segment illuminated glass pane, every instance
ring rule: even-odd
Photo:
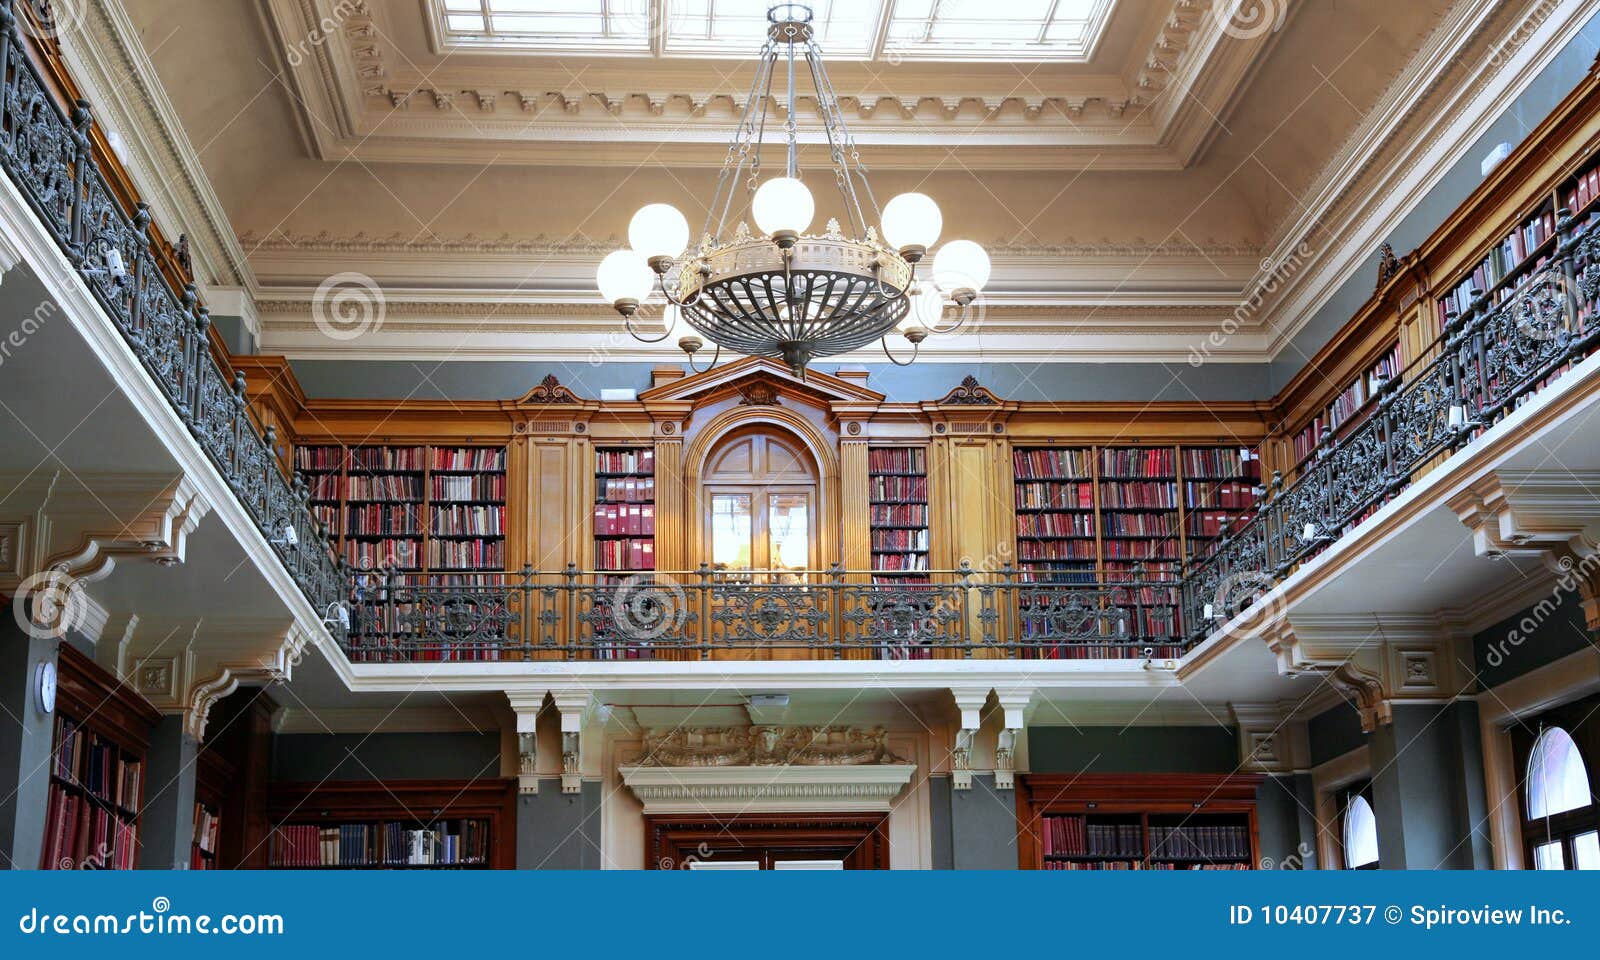
[[[1564,849],[1560,842],[1552,842],[1536,846],[1534,851],[1535,859],[1535,869],[1542,870],[1566,870]]]
[[[1375,817],[1371,806],[1363,796],[1356,795],[1351,800],[1346,811],[1344,827],[1344,842],[1345,864],[1348,869],[1369,865],[1379,860],[1378,840]]]
[[[1542,818],[1586,806],[1592,802],[1586,768],[1576,745],[1565,730],[1552,726],[1540,735],[1530,755],[1527,778],[1528,812],[1531,818]]]
[[[1579,870],[1600,870],[1600,832],[1590,831],[1574,838],[1575,868]]]
[[[732,570],[750,570],[752,549],[751,498],[750,494],[713,494],[712,499],[712,561],[717,568]]]

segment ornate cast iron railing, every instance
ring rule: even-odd
[[[1430,360],[1383,385],[1372,413],[1349,432],[1326,442],[1288,486],[1275,474],[1249,523],[1220,539],[1214,551],[1190,568],[1184,581],[1184,617],[1191,641],[1202,639],[1216,625],[1259,599],[1298,566],[1333,543],[1416,480],[1422,471],[1466,446],[1594,349],[1600,330],[1594,311],[1600,290],[1600,230],[1576,231],[1569,211],[1558,211],[1556,248],[1548,261],[1535,267],[1504,295],[1479,291],[1465,313],[1450,318]]]
[[[1088,585],[1036,582],[1009,568],[984,575],[969,568],[895,575],[834,569],[801,573],[726,574],[704,567],[692,572],[635,574],[624,579],[570,569],[560,573],[426,575],[372,572],[355,575],[348,649],[353,662],[531,659],[632,660],[753,659],[767,657],[904,660],[968,657],[1070,659],[1178,656],[1181,651],[1176,616],[1179,583]]]
[[[1600,286],[1600,235],[1576,232],[1570,215],[1560,211],[1556,249],[1506,299],[1484,294],[1448,323],[1431,359],[1382,386],[1372,413],[1351,430],[1327,440],[1291,484],[1275,475],[1250,522],[1226,535],[1178,581],[1086,585],[1027,581],[1014,571],[947,571],[910,577],[833,569],[782,582],[738,580],[705,569],[677,575],[647,574],[616,582],[576,571],[424,576],[351,572],[342,566],[307,507],[304,484],[286,478],[275,455],[273,431],[259,432],[246,403],[242,374],[229,379],[210,351],[209,317],[191,288],[173,289],[152,253],[147,207],[126,211],[93,159],[89,104],[80,101],[69,115],[60,108],[22,46],[13,0],[0,2],[0,163],[249,514],[305,597],[324,615],[348,599],[353,629],[336,631],[353,661],[480,660],[509,658],[676,659],[778,655],[895,659],[947,657],[1076,658],[1174,657],[1359,523],[1442,458],[1466,446],[1593,348],[1600,330],[1593,313]]]
[[[325,617],[346,595],[348,580],[307,506],[304,486],[287,479],[275,456],[273,431],[259,432],[246,403],[243,374],[228,378],[211,352],[208,313],[197,304],[193,286],[176,291],[158,267],[148,230],[151,214],[142,202],[135,211],[126,211],[95,162],[90,143],[92,119],[88,103],[79,100],[70,116],[62,110],[24,49],[13,0],[0,2],[0,164],[62,251],[255,523],[307,600]]]

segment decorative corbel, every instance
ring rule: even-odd
[[[1002,727],[997,740],[994,775],[996,789],[1009,790],[1013,788],[1016,765],[1016,753],[1026,721],[1025,715],[1034,692],[1032,688],[1012,690],[997,694],[1002,713]]]
[[[537,711],[532,712],[519,712],[516,717],[516,728],[518,755],[518,792],[523,795],[532,795],[538,793],[537,760],[537,740],[536,725]]]
[[[581,732],[586,715],[592,704],[592,698],[588,691],[553,691],[551,695],[559,714],[562,742],[562,794],[576,794],[581,792],[582,781]]]
[[[989,688],[962,688],[952,690],[959,713],[959,726],[956,732],[951,753],[952,790],[971,790],[973,773],[971,768],[973,740],[981,724],[980,712],[987,700],[990,692]]]
[[[1354,705],[1360,714],[1363,731],[1370,733],[1379,726],[1392,723],[1392,706],[1384,680],[1383,661],[1387,651],[1387,642],[1375,636],[1376,625],[1371,621],[1344,629],[1339,636],[1320,636],[1308,643],[1303,626],[1298,630],[1286,620],[1267,626],[1266,643],[1276,657],[1280,675],[1290,678],[1307,675],[1319,676]]]

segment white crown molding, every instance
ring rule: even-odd
[[[876,765],[672,767],[625,765],[618,768],[623,782],[642,803],[646,815],[676,813],[851,812],[890,811],[893,799],[909,784],[918,767],[913,763]]]
[[[459,56],[425,72],[393,53],[386,23],[392,12],[360,0],[268,0],[262,11],[268,34],[285,53],[281,64],[292,88],[300,127],[317,157],[375,162],[496,162],[635,166],[643,156],[677,166],[717,166],[723,152],[706,148],[730,139],[748,90],[704,88],[706,69],[690,61],[598,62],[585,67],[580,79],[530,58],[513,73],[505,63],[487,66]],[[1049,93],[1011,76],[989,82],[914,62],[895,68],[895,90],[856,89],[840,99],[858,143],[872,148],[877,169],[921,169],[944,158],[952,137],[962,142],[962,165],[972,169],[1086,169],[1175,170],[1193,162],[1221,125],[1223,110],[1275,40],[1277,31],[1232,36],[1205,0],[1170,0],[1129,83],[1116,74],[1053,79]],[[319,22],[335,26],[325,42],[306,44],[299,39],[319,33]],[[800,96],[796,113],[816,113],[816,100]],[[822,131],[803,127],[802,141],[822,143]]]
[[[117,135],[120,158],[150,209],[154,220],[175,244],[180,234],[188,234],[196,282],[204,296],[210,283],[254,289],[247,257],[178,115],[120,0],[77,0],[85,8],[77,29],[62,31],[59,40],[65,64],[95,110],[98,124]]]
[[[1383,96],[1320,173],[1295,214],[1273,229],[1264,263],[1279,263],[1304,243],[1317,253],[1309,267],[1286,279],[1264,311],[1275,327],[1267,359],[1276,359],[1319,311],[1373,254],[1384,237],[1435,188],[1486,128],[1573,39],[1600,5],[1596,0],[1578,0],[1575,10],[1554,17],[1558,5],[1550,0],[1519,0],[1515,2],[1457,3],[1400,71]]]

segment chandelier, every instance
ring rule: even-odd
[[[597,288],[621,315],[630,334],[643,343],[656,343],[671,337],[680,319],[716,347],[711,366],[724,350],[782,360],[801,378],[812,359],[851,351],[881,340],[887,358],[902,367],[915,361],[919,344],[931,333],[951,333],[961,325],[990,274],[990,260],[981,246],[965,239],[946,242],[933,259],[931,280],[918,280],[917,269],[939,237],[943,224],[939,206],[923,193],[901,193],[879,209],[815,41],[810,7],[789,2],[768,9],[768,34],[740,120],[720,172],[699,242],[691,248],[688,221],[672,204],[650,203],[634,214],[628,229],[629,248],[607,254],[598,269]],[[796,116],[796,72],[800,60],[813,83],[832,168],[848,227],[831,218],[821,233],[807,233],[815,217],[815,201],[799,170]],[[762,150],[767,133],[774,75],[785,71],[787,92],[781,126],[785,142],[783,174],[762,181]],[[645,333],[635,324],[657,288],[664,299],[660,334]],[[728,221],[740,192],[749,194],[749,212],[760,234],[753,234],[741,219],[730,235]],[[909,357],[901,361],[890,350],[888,335],[896,330],[912,345]],[[692,366],[705,341],[691,334],[678,340]]]

